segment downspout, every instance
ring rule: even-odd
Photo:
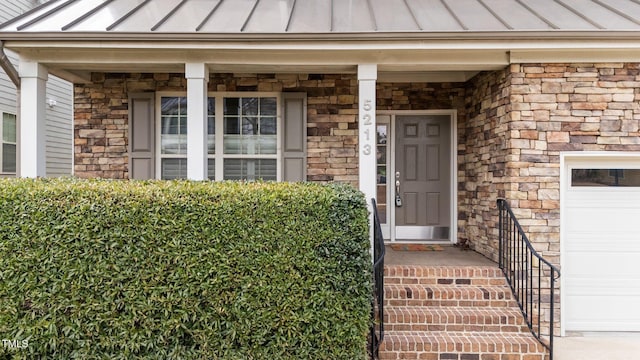
[[[4,51],[4,44],[2,40],[0,40],[0,65],[5,72],[11,80],[15,85],[18,90],[20,90],[20,78],[18,72],[9,59]]]

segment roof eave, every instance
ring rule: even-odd
[[[197,42],[252,41],[324,42],[329,41],[402,41],[455,40],[459,41],[470,40],[501,40],[505,41],[514,40],[640,40],[640,31],[632,30],[571,30],[529,31],[511,30],[509,31],[452,31],[386,32],[301,33],[206,33],[126,32],[6,32],[0,31],[0,39],[7,41],[15,40],[26,41],[126,41],[164,42],[183,41]]]

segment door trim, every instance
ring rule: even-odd
[[[390,134],[388,138],[390,154],[387,158],[389,163],[388,174],[395,174],[395,148],[396,142],[395,135],[395,118],[399,115],[450,115],[451,122],[450,141],[450,176],[451,182],[450,201],[451,205],[450,210],[450,237],[449,241],[435,240],[426,241],[423,243],[436,244],[453,244],[457,243],[457,236],[458,232],[457,223],[458,208],[457,195],[458,182],[457,171],[457,142],[458,138],[457,129],[457,110],[453,109],[443,109],[439,110],[383,110],[377,111],[376,116],[381,115],[390,117],[389,124]],[[389,203],[387,209],[387,219],[389,219],[386,232],[390,236],[384,241],[391,242],[396,242],[395,228],[390,225],[395,223],[395,211],[392,211],[393,204]],[[387,176],[387,198],[389,202],[393,199],[392,176]],[[418,241],[413,241],[410,243],[421,243]]]

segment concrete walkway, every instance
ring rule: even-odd
[[[590,334],[562,337],[556,337],[554,345],[555,351],[554,360],[635,360],[640,359],[640,333],[631,333],[627,334]]]

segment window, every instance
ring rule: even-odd
[[[278,180],[279,157],[278,142],[278,121],[279,97],[275,94],[254,94],[250,93],[234,94],[222,94],[210,93],[207,103],[207,116],[206,120],[207,128],[207,175],[210,180]],[[162,95],[160,97],[159,141],[160,145],[159,175],[160,179],[179,179],[187,177],[187,100],[185,95]]]
[[[376,182],[377,186],[377,208],[380,221],[381,224],[387,224],[387,182],[388,184],[387,176],[388,168],[387,157],[389,148],[388,143],[388,139],[389,123],[378,123],[376,126],[376,138],[377,178]]]
[[[207,135],[208,169],[208,179],[215,180],[215,166],[216,142],[215,136],[216,132],[215,105],[215,98],[209,97],[207,103],[208,110],[207,121]]]
[[[640,186],[640,169],[613,169],[592,168],[588,169],[571,169],[571,185],[575,187],[636,187]]]
[[[187,172],[187,111],[187,101],[186,97],[161,97],[160,126],[160,159],[161,179],[177,179],[186,178]]]
[[[224,102],[223,171],[225,180],[277,180],[277,101],[275,97],[225,97]]]
[[[0,129],[0,135],[1,143],[0,150],[1,172],[7,174],[16,174],[16,163],[17,159],[16,152],[16,142],[17,138],[16,129],[16,115],[7,113],[2,113],[2,123]]]

